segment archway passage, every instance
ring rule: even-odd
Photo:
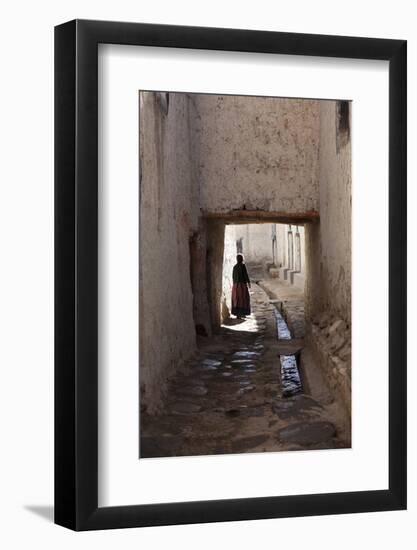
[[[253,282],[262,280],[264,290],[274,292],[274,287],[280,294],[280,285],[286,281],[294,290],[295,295],[299,295],[300,302],[304,300],[304,289],[307,271],[305,249],[305,232],[304,223],[300,223],[299,218],[287,219],[287,223],[282,222],[280,218],[270,218],[272,221],[265,221],[261,218],[255,223],[226,223],[224,233],[223,270],[221,316],[223,322],[230,314],[232,307],[230,289],[233,283],[231,279],[233,265],[235,261],[236,254],[242,254]],[[265,288],[266,281],[268,281],[268,288]]]
[[[194,313],[196,325],[203,323],[207,333],[218,330],[224,320],[229,314],[230,306],[230,293],[227,289],[227,285],[231,286],[230,279],[236,253],[250,253],[249,259],[255,272],[256,279],[257,262],[261,261],[261,267],[266,269],[268,276],[288,280],[300,288],[304,288],[307,269],[308,258],[319,257],[319,240],[312,241],[311,237],[319,223],[319,214],[315,211],[293,213],[283,212],[236,210],[228,213],[206,213],[201,221],[199,235],[206,248],[206,255],[190,250],[190,260],[195,272],[205,271],[206,278],[192,277],[192,287],[194,299]],[[305,247],[305,227],[310,236],[310,247],[306,254]]]
[[[204,311],[199,311],[196,302],[193,313],[198,321],[204,320],[208,310],[215,321],[209,329],[201,329],[205,325],[196,322],[198,351],[170,381],[162,414],[157,417],[142,416],[141,457],[177,456],[350,447],[349,426],[344,409],[334,406],[331,392],[310,355],[304,353],[305,341],[304,282],[307,269],[305,255],[305,229],[303,224],[247,223],[231,224],[226,220],[208,221],[205,239],[208,254],[200,254],[196,236],[191,241],[191,280],[197,280],[196,273],[207,274],[205,289],[207,301],[197,300]],[[231,313],[232,272],[237,252],[244,255],[251,283],[250,292],[251,312],[241,320]],[[293,380],[286,381],[283,365],[289,357],[294,357],[302,383],[301,387],[293,386]],[[288,331],[288,338],[281,333],[277,321],[277,311],[281,314]]]

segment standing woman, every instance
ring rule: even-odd
[[[237,263],[233,268],[232,306],[232,314],[236,316],[239,319],[243,319],[246,315],[250,315],[250,298],[248,288],[250,288],[250,282],[246,267],[243,261],[243,254],[237,254],[236,259]]]

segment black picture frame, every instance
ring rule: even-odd
[[[333,514],[406,509],[406,45],[406,40],[395,40],[213,28],[206,28],[98,21],[74,20],[55,27],[55,523],[76,530],[85,530]],[[105,43],[327,57],[389,60],[389,418],[389,488],[385,490],[269,497],[110,507],[98,507],[98,313],[98,50],[98,45]]]

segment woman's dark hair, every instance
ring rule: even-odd
[[[238,263],[243,263],[243,255],[241,254],[237,254],[236,259]]]

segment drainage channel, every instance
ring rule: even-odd
[[[302,385],[295,355],[280,355],[281,371],[282,393],[283,397],[289,397],[302,392]],[[272,303],[276,321],[277,335],[278,340],[284,340],[291,341],[291,334],[287,324],[284,318],[275,303]]]

